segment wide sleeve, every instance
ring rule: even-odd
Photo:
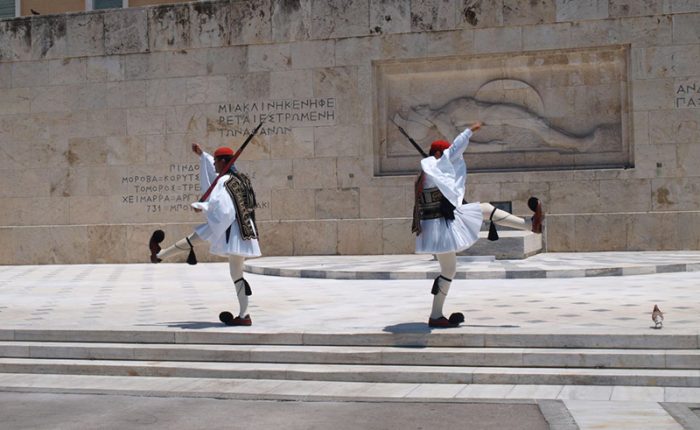
[[[211,185],[217,176],[214,167],[214,158],[210,154],[203,151],[200,157],[200,187],[203,192],[207,190]]]
[[[224,176],[217,183],[207,202],[200,202],[192,203],[191,206],[202,210],[206,213],[207,223],[212,231],[214,238],[219,237],[224,234],[226,230],[236,221],[236,211],[231,197],[225,187],[225,182],[228,177]]]
[[[462,157],[464,152],[468,148],[469,140],[473,133],[471,129],[467,128],[454,139],[453,144],[449,148],[445,150],[444,155],[446,156],[453,162],[457,159]]]

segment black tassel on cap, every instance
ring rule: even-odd
[[[197,260],[193,247],[188,237],[186,239],[190,247],[190,251],[188,256],[187,259],[187,263],[191,265],[195,265],[197,264]]]
[[[499,240],[499,236],[497,232],[495,224],[492,219],[497,208],[494,208],[491,214],[489,219],[490,223],[489,229],[488,240],[493,241]]]

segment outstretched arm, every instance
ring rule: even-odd
[[[446,150],[444,155],[448,156],[450,160],[454,161],[455,159],[460,158],[466,149],[469,143],[469,140],[473,133],[480,129],[483,124],[481,121],[478,121],[458,135],[454,140],[452,145]]]

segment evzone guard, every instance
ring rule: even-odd
[[[262,123],[253,132],[235,154],[231,148],[223,147],[216,149],[213,156],[203,151],[198,144],[192,144],[192,151],[200,157],[200,183],[202,188],[207,190],[199,201],[191,204],[196,212],[205,212],[207,222],[194,228],[194,232],[165,249],[161,249],[160,244],[164,239],[164,231],[156,230],[152,235],[149,243],[151,263],[159,263],[164,259],[189,251],[188,264],[197,264],[193,247],[206,241],[210,244],[209,253],[228,257],[230,274],[234,284],[239,304],[239,314],[235,317],[228,311],[221,312],[219,318],[224,324],[234,326],[252,326],[252,319],[247,312],[249,297],[252,293],[251,287],[243,275],[243,269],[245,258],[261,256],[255,219],[255,195],[248,177],[235,168],[234,163]]]
[[[451,284],[456,274],[456,253],[468,248],[476,242],[484,219],[488,216],[491,222],[489,238],[493,240],[498,239],[493,223],[521,230],[530,230],[536,233],[541,233],[544,216],[542,205],[537,198],[531,197],[528,202],[528,207],[535,212],[530,222],[499,209],[488,203],[466,203],[464,199],[467,169],[463,156],[472,134],[482,127],[482,122],[476,122],[457,136],[452,143],[442,140],[433,142],[428,155],[399,127],[401,131],[421,153],[425,157],[421,162],[421,172],[415,183],[415,201],[412,230],[416,235],[416,254],[435,254],[440,266],[441,273],[434,281],[431,292],[434,296],[431,312],[428,321],[429,326],[439,328],[455,327],[464,322],[464,315],[460,313],[452,313],[448,319],[443,314],[443,306]]]

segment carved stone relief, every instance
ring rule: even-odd
[[[375,82],[377,97],[375,116],[375,170],[377,174],[405,174],[415,172],[419,156],[399,130],[399,125],[426,150],[434,139],[452,140],[467,126],[477,120],[485,121],[483,129],[472,138],[466,157],[470,171],[527,170],[615,167],[628,167],[630,160],[627,133],[628,110],[627,93],[627,49],[622,47],[581,50],[450,58],[375,63]]]

